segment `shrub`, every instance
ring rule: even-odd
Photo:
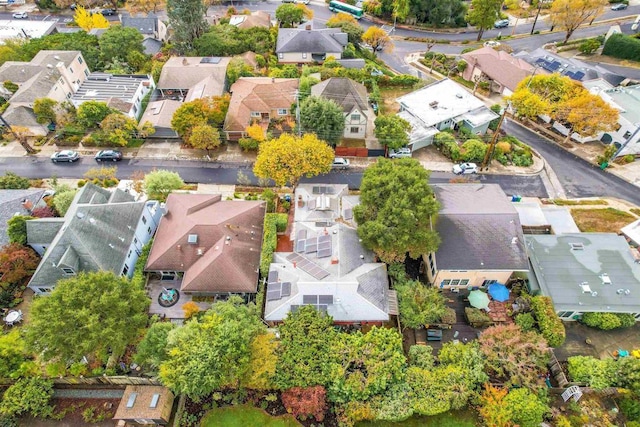
[[[596,51],[600,46],[600,42],[596,39],[588,39],[584,41],[579,45],[578,49],[581,53],[589,55]]]
[[[408,359],[410,365],[418,367],[424,369],[431,369],[434,365],[435,359],[432,353],[432,347],[428,346],[420,345],[414,345],[409,348],[409,352]]]
[[[240,138],[238,142],[240,147],[246,152],[249,151],[257,151],[259,147],[259,141],[256,140],[251,138]]]
[[[569,375],[572,381],[586,383],[594,389],[599,390],[613,386],[616,382],[616,368],[615,361],[611,359],[600,360],[590,356],[576,356],[568,358],[568,369]]]
[[[449,158],[454,161],[458,161],[462,159],[461,158],[460,148],[454,138],[450,133],[446,132],[440,132],[434,136],[434,144],[440,151],[445,157]]]
[[[486,152],[487,148],[487,144],[483,142],[476,139],[470,139],[463,143],[462,148],[462,159],[467,162],[472,161],[480,162],[484,159]]]
[[[38,377],[31,377],[18,380],[6,390],[0,403],[0,414],[12,416],[29,413],[35,417],[46,417],[51,415],[53,411],[53,407],[49,405],[50,400],[53,394],[53,381],[42,379]]]
[[[279,213],[281,214],[275,214],[276,216],[275,215],[276,226],[277,232],[283,232],[285,231],[288,224],[288,215],[283,213]]]
[[[263,238],[260,262],[260,272],[262,276],[267,277],[270,265],[273,259],[273,254],[275,251],[277,244],[277,222],[278,214],[266,214],[264,222]]]
[[[534,316],[537,321],[541,333],[551,347],[558,347],[564,343],[566,336],[564,325],[554,310],[552,301],[550,297],[542,296],[536,296],[531,299],[531,304]]]
[[[640,421],[640,400],[628,397],[624,397],[619,403],[620,408],[622,412],[629,421]]]
[[[634,325],[635,321],[632,316],[618,313],[611,313],[592,312],[588,313],[584,313],[582,317],[582,322],[588,326],[603,330],[610,330],[622,327],[626,327]]]
[[[640,57],[640,40],[633,37],[622,34],[612,34],[607,40],[603,49],[603,54],[622,59],[638,60],[636,59]]]
[[[485,311],[470,307],[465,307],[465,314],[468,322],[473,325],[481,326],[490,324],[491,320],[489,316]]]
[[[533,315],[530,313],[521,313],[515,316],[515,322],[524,332],[530,331],[535,327],[535,321]]]
[[[23,178],[12,172],[6,172],[4,176],[0,177],[0,189],[26,189],[30,187],[30,182],[28,178]]]
[[[297,418],[305,419],[312,416],[319,422],[323,421],[327,407],[326,400],[326,391],[324,387],[319,385],[311,387],[295,387],[285,391],[281,395],[282,402],[287,411]]]

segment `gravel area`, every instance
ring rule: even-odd
[[[72,389],[54,389],[54,398],[85,398],[108,399],[117,399],[122,398],[124,393],[124,389],[79,389],[76,388]]]

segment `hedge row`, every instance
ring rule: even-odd
[[[265,215],[262,245],[260,263],[260,272],[263,277],[268,276],[269,267],[273,259],[273,253],[275,252],[277,244],[277,232],[282,232],[286,229],[288,218],[287,214],[268,213]]]
[[[531,305],[541,333],[551,347],[558,347],[564,343],[566,336],[564,325],[555,312],[551,298],[546,296],[536,296],[531,299]]]
[[[624,59],[635,60],[637,61],[640,56],[640,40],[633,37],[621,34],[612,34],[607,40],[603,49],[603,54],[617,58]]]

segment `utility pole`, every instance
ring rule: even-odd
[[[481,165],[480,170],[488,170],[491,161],[494,153],[498,138],[501,126],[503,122],[507,112],[509,106],[505,107],[499,121],[488,148],[487,149],[485,156]]]
[[[300,112],[299,100],[300,94],[299,90],[296,89],[295,93],[296,105],[296,120],[298,131],[298,137],[301,137],[301,133]]]
[[[538,0],[538,7],[537,11],[532,28],[530,34],[531,35],[535,34],[534,33],[535,27],[540,13],[542,4],[542,0]]]

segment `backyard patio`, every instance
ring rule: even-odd
[[[193,301],[193,297],[180,291],[181,284],[181,280],[166,280],[162,281],[158,279],[150,279],[147,285],[147,293],[151,299],[149,314],[158,315],[164,318],[181,320],[185,319],[185,314],[182,308],[185,303]],[[166,307],[161,304],[161,294],[167,289],[174,289],[178,290],[178,301],[173,305]],[[212,302],[196,302],[201,311],[205,311],[211,307]]]

